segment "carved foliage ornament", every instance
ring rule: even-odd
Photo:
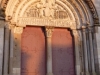
[[[47,37],[51,37],[52,36],[53,28],[55,27],[46,27],[46,35]]]

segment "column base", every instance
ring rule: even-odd
[[[5,75],[10,75],[8,74],[2,74]]]
[[[53,75],[53,73],[48,73],[45,75]]]
[[[90,75],[90,73],[88,72],[84,73],[87,75]]]
[[[82,71],[80,75],[84,75],[84,71],[83,73]]]
[[[96,72],[92,72],[92,75],[97,75]]]

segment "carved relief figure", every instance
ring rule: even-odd
[[[44,15],[44,7],[42,3],[39,3],[39,5],[38,3],[36,7],[39,9],[39,17],[43,17]]]
[[[50,12],[50,10],[51,6],[48,2],[47,4],[46,2],[44,12],[45,13],[45,17],[50,17],[51,10]]]
[[[55,5],[55,0],[47,0],[48,3],[52,5]]]
[[[46,0],[41,0],[39,4],[37,4],[37,8],[40,10],[39,14],[40,12],[40,17],[45,17],[43,16],[48,17],[54,17],[54,12],[53,5],[55,4],[55,0],[47,0],[47,3]]]
[[[44,4],[46,3],[46,0],[40,0],[41,3]]]
[[[63,10],[65,9],[61,9],[63,8],[57,6],[55,2],[55,0],[39,0],[41,1],[34,6],[30,8],[32,9],[28,10],[27,15],[28,17],[32,17],[43,18],[56,19],[60,19],[58,18],[63,19],[68,18],[66,13],[67,12]]]

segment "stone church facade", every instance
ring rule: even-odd
[[[0,0],[0,75],[100,75],[100,45],[100,26],[100,1],[98,0]]]

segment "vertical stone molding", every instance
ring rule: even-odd
[[[89,70],[89,66],[88,62],[89,64],[88,57],[88,51],[86,38],[86,26],[82,26],[82,30],[83,38],[83,50],[84,48],[83,52],[84,56],[84,61],[85,71],[85,75],[90,75]]]
[[[2,70],[3,72],[2,68],[3,70],[3,53],[4,41],[4,27],[0,27],[0,75],[2,75]]]
[[[8,72],[9,68],[8,70],[9,66],[9,45],[10,47],[9,42],[9,31],[10,33],[8,26],[5,26],[5,32],[4,30],[5,34],[4,32],[5,35],[4,40],[5,38],[4,45],[4,62],[3,75],[8,75]]]
[[[47,75],[53,75],[52,66],[52,51],[51,40],[53,29],[53,27],[46,27],[46,33],[47,45]]]
[[[75,66],[76,72],[75,70],[76,74],[76,75],[80,75],[81,71],[80,73],[80,59],[79,50],[80,52],[79,44],[78,31],[75,29],[73,29],[72,32],[74,36],[74,43],[75,47],[74,45],[75,49]]]
[[[21,35],[23,31],[23,27],[14,27],[14,44],[13,48],[14,46],[13,55],[13,75],[20,75],[21,65]]]
[[[90,53],[91,65],[92,71],[92,75],[96,75],[95,68],[95,62],[94,51],[93,46],[94,48],[93,43],[93,34],[92,36],[93,28],[91,27],[89,27],[89,40],[90,44],[89,42],[90,49]]]

